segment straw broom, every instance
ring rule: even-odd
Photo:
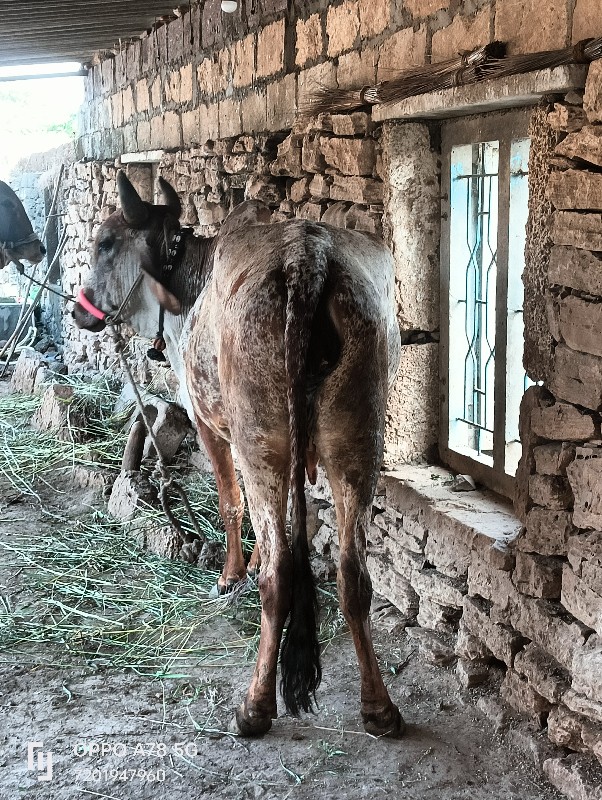
[[[402,72],[394,78],[376,85],[355,89],[332,89],[323,87],[310,94],[300,108],[299,116],[305,118],[327,113],[351,111],[369,104],[377,104],[394,103],[412,96],[459,85],[475,82],[483,67],[491,58],[500,59],[505,51],[505,44],[497,40],[473,51],[462,53],[456,57],[439,63],[411,68]]]
[[[503,77],[537,70],[554,68],[559,66],[571,64],[587,64],[602,57],[602,38],[591,38],[582,40],[572,46],[562,49],[515,55],[502,58],[493,58],[483,65],[480,73],[479,80]]]

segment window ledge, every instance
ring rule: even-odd
[[[372,117],[374,121],[448,118],[537,104],[544,95],[566,92],[584,87],[587,73],[587,66],[577,65],[566,65],[551,69],[547,69],[485,81],[476,84],[460,86],[411,97],[393,104],[373,106]]]
[[[449,520],[449,531],[463,529],[465,533],[481,535],[493,540],[503,546],[514,540],[523,526],[514,513],[510,502],[487,490],[477,490],[466,492],[451,491],[454,474],[438,466],[402,465],[382,473],[378,491],[386,494],[387,499],[401,515],[422,507],[432,519],[437,518],[439,529],[443,520]]]

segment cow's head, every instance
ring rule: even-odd
[[[121,208],[109,216],[100,227],[93,245],[91,274],[80,295],[80,301],[75,304],[73,316],[78,327],[93,331],[101,331],[105,326],[105,321],[96,314],[95,310],[111,316],[119,311],[119,318],[130,320],[136,317],[134,327],[142,336],[153,336],[157,326],[156,314],[149,312],[150,293],[163,308],[174,314],[180,313],[180,302],[163,284],[162,269],[166,261],[166,249],[173,233],[178,230],[181,205],[176,192],[164,179],[158,178],[166,205],[154,205],[143,201],[124,173],[120,170],[117,175],[117,184]],[[135,285],[139,287],[132,292],[126,307],[122,305]]]
[[[31,223],[21,202],[13,190],[4,182],[0,180],[0,268],[14,260],[24,259],[36,264],[42,259],[45,254],[46,250],[33,230]]]

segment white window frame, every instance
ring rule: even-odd
[[[455,471],[472,476],[475,480],[508,497],[513,496],[515,484],[514,472],[518,442],[518,408],[525,386],[525,376],[522,364],[524,345],[522,312],[523,290],[521,276],[524,265],[525,228],[527,211],[524,194],[528,180],[523,172],[513,173],[511,167],[511,155],[516,152],[516,141],[528,139],[528,125],[531,109],[521,109],[516,111],[495,113],[443,122],[441,126],[442,164],[441,299],[441,382],[440,455],[443,461]],[[458,361],[463,353],[460,337],[467,338],[465,328],[450,336],[450,312],[454,326],[458,326],[458,301],[454,256],[459,259],[457,232],[458,213],[451,206],[458,194],[452,195],[451,169],[453,148],[484,142],[499,142],[499,153],[496,203],[492,203],[493,214],[497,214],[497,236],[495,298],[495,375],[493,383],[493,402],[492,449],[482,454],[457,444],[456,421],[463,418],[457,414]],[[510,199],[522,193],[518,212],[519,203]],[[511,181],[518,179],[520,186],[515,183],[511,194]]]

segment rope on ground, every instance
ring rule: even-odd
[[[143,401],[124,353],[125,341],[109,317],[106,321],[114,341],[115,347],[126,375],[131,385],[139,412],[147,429],[149,437],[155,449],[157,456],[157,466],[160,478],[160,486],[159,497],[164,511],[170,523],[178,535],[183,545],[189,552],[191,548],[199,547],[206,543],[206,537],[201,529],[188,497],[182,486],[175,481],[164,461],[161,450],[146,411]],[[178,494],[183,502],[189,517],[194,527],[194,532],[186,532],[173,513],[169,496],[170,489]]]

